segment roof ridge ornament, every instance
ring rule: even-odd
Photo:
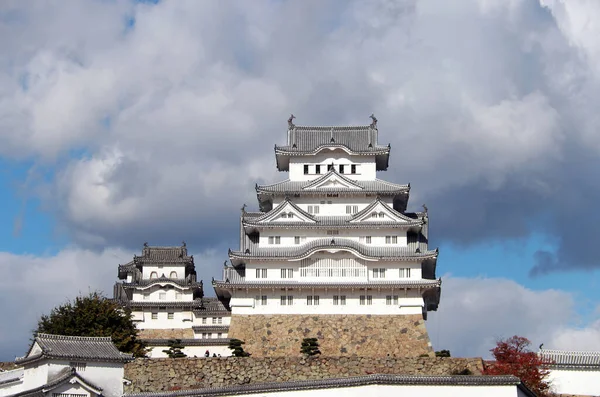
[[[240,209],[243,215],[244,214],[246,213],[246,210],[247,204],[244,203],[242,207]]]
[[[424,204],[422,204],[422,208],[423,208],[425,214],[429,213],[428,212],[428,207]]]
[[[377,129],[377,123],[378,121],[373,112],[369,117],[372,119],[372,123],[369,126],[370,128]]]
[[[295,117],[292,113],[287,121],[288,123],[288,129],[292,129],[295,128],[295,123],[294,125],[293,120]]]
[[[334,127],[332,126],[330,130],[330,143],[334,143],[335,141],[334,136],[333,138]]]

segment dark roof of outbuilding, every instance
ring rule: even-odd
[[[132,355],[120,352],[112,342],[110,337],[93,337],[73,336],[55,335],[39,333],[36,337],[26,356],[18,358],[14,361],[19,364],[24,364],[47,358],[50,359],[73,359],[85,361],[99,361],[124,362],[132,360]],[[30,355],[32,348],[36,344],[40,347],[41,352]]]
[[[221,388],[212,388],[166,392],[140,393],[125,394],[129,397],[178,397],[223,396],[296,391],[353,387],[371,385],[406,385],[437,386],[516,386],[526,397],[536,397],[517,377],[509,375],[497,376],[471,375],[431,376],[419,375],[392,375],[374,374],[363,376],[339,378],[266,383],[229,386]]]

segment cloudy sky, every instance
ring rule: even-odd
[[[429,315],[428,326],[435,349],[450,349],[455,356],[486,356],[497,338],[520,335],[551,348],[600,350],[600,263],[596,249],[600,232],[600,181],[596,174],[600,164],[600,2],[593,0],[500,0],[246,1],[37,1],[5,0],[0,3],[0,193],[0,361],[25,353],[31,333],[40,315],[81,292],[99,289],[111,294],[118,264],[127,262],[145,243],[178,246],[184,239],[195,256],[197,269],[206,284],[218,274],[230,246],[235,249],[239,210],[244,202],[256,209],[255,184],[286,179],[275,168],[273,144],[285,142],[287,117],[293,112],[299,125],[365,125],[372,111],[378,116],[380,143],[392,145],[390,169],[379,178],[412,185],[410,206],[416,210],[425,202],[430,209],[432,245],[441,247],[437,273],[444,279],[439,311]]]

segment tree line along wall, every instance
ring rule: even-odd
[[[172,391],[248,384],[348,377],[372,374],[440,375],[464,374],[469,373],[477,375],[482,374],[483,364],[482,358],[449,358],[427,357],[394,358],[390,357],[353,357],[245,357],[158,359],[138,359],[125,365],[125,377],[133,382],[125,388],[125,393]]]

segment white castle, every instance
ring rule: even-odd
[[[377,179],[377,172],[388,170],[390,145],[379,145],[377,121],[373,114],[371,125],[343,127],[313,127],[295,126],[293,114],[288,121],[287,145],[274,147],[278,171],[288,172],[290,178],[279,183],[256,186],[260,212],[248,212],[244,204],[240,219],[240,249],[229,252],[230,264],[225,264],[222,280],[212,280],[217,299],[203,299],[202,283],[196,281],[193,259],[184,247],[144,247],[142,256],[119,268],[119,277],[126,281],[115,286],[115,297],[131,308],[145,340],[156,347],[151,356],[160,356],[168,338],[180,337],[186,346],[195,345],[194,355],[202,354],[203,348],[226,355],[225,342],[229,336],[238,337],[251,345],[249,332],[271,322],[269,316],[288,316],[277,320],[279,324],[302,320],[302,315],[323,316],[325,323],[313,324],[306,333],[323,333],[332,327],[349,328],[338,321],[363,324],[368,328],[387,327],[380,324],[368,324],[375,315],[378,319],[407,317],[406,323],[414,324],[417,319],[419,331],[415,334],[404,330],[407,338],[422,336],[419,340],[429,343],[423,323],[428,311],[438,309],[441,281],[435,275],[438,252],[428,248],[428,215],[426,206],[422,212],[406,212],[410,186]],[[273,327],[268,338],[274,346],[287,334],[297,342],[300,335]],[[356,353],[353,348],[341,346],[338,353]],[[415,350],[414,354],[430,353],[430,347]],[[260,354],[269,355],[278,348],[270,348]],[[392,326],[405,327],[396,320]],[[230,315],[233,335],[229,333]],[[355,344],[351,337],[347,344]]]
[[[218,297],[229,302],[233,314],[366,314],[393,315],[416,314],[426,316],[427,310],[434,310],[438,307],[440,280],[435,279],[437,251],[428,251],[428,213],[405,213],[410,187],[377,179],[377,171],[387,171],[391,146],[379,146],[376,118],[369,126],[347,127],[303,127],[293,125],[293,115],[289,121],[286,146],[275,146],[277,170],[289,173],[289,179],[275,184],[256,186],[260,212],[248,212],[243,208],[240,223],[240,249],[229,253],[231,265],[224,270],[223,280],[213,282]]]

